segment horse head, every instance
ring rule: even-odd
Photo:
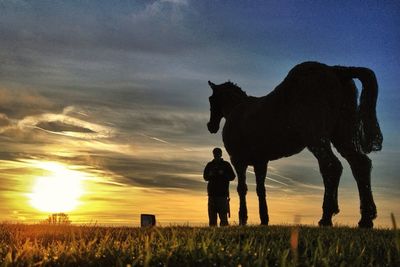
[[[247,94],[237,85],[229,81],[219,85],[217,85],[209,81],[208,83],[214,93],[209,97],[210,105],[210,120],[207,125],[208,129],[210,133],[214,133],[218,132],[220,122],[223,117],[227,118],[231,112],[236,106],[244,101],[248,98]]]
[[[208,123],[207,124],[208,130],[212,133],[217,133],[219,129],[220,122],[223,116],[222,107],[221,109],[220,100],[217,91],[217,85],[209,81],[208,82],[209,85],[213,91],[213,94],[209,97],[210,107],[210,119]]]

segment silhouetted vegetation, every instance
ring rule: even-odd
[[[68,214],[62,213],[54,213],[50,215],[49,215],[47,219],[42,222],[43,224],[58,225],[69,225],[71,224],[71,220],[69,218]]]
[[[57,226],[0,224],[0,266],[57,266],[62,265],[79,266],[240,266],[400,266],[400,256],[395,232],[391,230],[376,230],[366,229],[298,227],[298,240],[293,240],[293,232],[291,227],[281,226],[261,226],[214,228],[189,227],[123,228],[88,226]]]

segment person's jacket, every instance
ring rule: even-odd
[[[206,181],[208,181],[207,192],[208,190],[208,196],[215,197],[229,197],[229,182],[235,179],[235,175],[231,166],[229,162],[225,161],[221,158],[222,159],[215,159],[207,164],[204,170],[203,176]]]

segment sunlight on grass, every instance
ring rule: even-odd
[[[163,227],[143,228],[83,226],[64,226],[0,224],[0,266],[14,265],[23,266],[43,265],[52,266],[56,265],[83,266],[93,265],[100,266],[207,266],[353,266],[399,266],[400,260],[399,253],[395,246],[392,230],[373,230],[367,229],[298,227],[298,247],[296,256],[291,249],[291,227],[279,226],[209,228],[193,227]]]

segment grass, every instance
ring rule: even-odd
[[[373,230],[346,228],[330,228],[274,226],[265,227],[257,226],[216,228],[198,227],[160,227],[146,229],[88,226],[60,226],[0,224],[0,266],[193,266],[400,266],[398,230]]]

